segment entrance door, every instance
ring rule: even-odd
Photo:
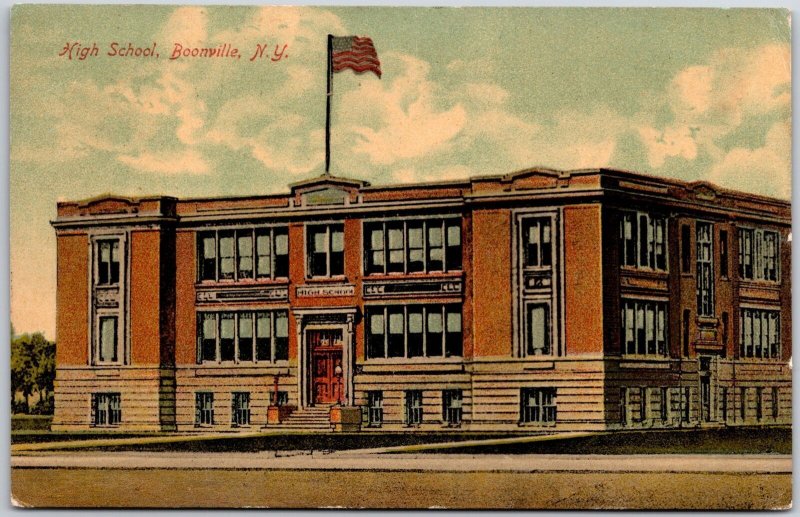
[[[311,398],[314,404],[330,404],[342,402],[343,394],[342,390],[343,382],[342,375],[343,331],[339,329],[308,329],[306,338],[311,354],[312,394]]]

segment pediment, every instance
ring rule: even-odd
[[[136,213],[139,208],[139,202],[135,200],[126,197],[109,195],[90,199],[79,203],[79,209],[88,213],[97,214],[115,214]]]
[[[710,183],[706,182],[695,182],[690,185],[690,188],[696,198],[696,199],[710,201],[715,200],[718,194],[718,190],[716,186]]]
[[[555,188],[559,186],[564,176],[563,172],[558,170],[543,168],[535,168],[514,172],[503,177],[503,182],[511,184],[514,190]]]
[[[291,191],[296,203],[304,206],[313,205],[327,205],[346,204],[356,199],[361,188],[370,185],[366,181],[323,175],[318,177],[303,181],[291,185]]]

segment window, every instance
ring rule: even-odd
[[[728,232],[724,230],[720,230],[720,276],[723,278],[727,278],[729,274],[729,263],[728,240]]]
[[[213,400],[213,393],[207,392],[196,392],[195,423],[196,426],[208,426],[213,425],[214,421]]]
[[[462,270],[461,219],[432,219],[389,222],[372,222],[364,224],[365,274],[404,273],[456,271]]]
[[[119,239],[104,240],[96,240],[96,258],[97,268],[96,285],[118,285],[120,280],[120,243]]]
[[[234,392],[232,395],[232,426],[246,426],[250,425],[250,392]]]
[[[444,423],[450,427],[457,427],[461,426],[463,413],[462,406],[463,395],[462,390],[446,390],[442,392],[443,413],[442,418]]]
[[[690,421],[691,399],[691,391],[690,387],[683,387],[682,406],[682,422],[687,423]]]
[[[649,408],[648,399],[648,389],[643,387],[640,390],[639,422],[646,422],[648,419],[648,406]]]
[[[740,357],[774,359],[778,359],[781,355],[780,330],[780,311],[746,308],[741,310],[740,327]]]
[[[118,426],[121,421],[121,397],[119,393],[96,393],[92,395],[92,411],[93,413],[92,422],[94,426]]]
[[[288,277],[288,228],[276,227],[202,232],[198,235],[199,277],[200,281],[235,281],[264,280]]]
[[[728,396],[728,392],[727,387],[722,387],[720,391],[721,407],[721,418],[723,421],[727,421],[728,415],[728,402],[727,398]]]
[[[119,361],[118,338],[118,318],[115,316],[100,316],[99,321],[98,362],[103,363],[115,363]]]
[[[777,387],[772,387],[771,392],[771,412],[773,420],[777,420],[779,416],[780,403],[779,388]]]
[[[760,422],[763,417],[763,387],[756,387],[756,420]]]
[[[367,394],[368,415],[367,413],[368,425],[371,427],[381,427],[383,422],[383,391],[369,391]]]
[[[690,312],[688,309],[684,309],[683,313],[682,322],[682,340],[683,356],[688,358],[689,354],[690,332],[689,328],[690,322]]]
[[[272,393],[271,399],[271,403],[276,406],[284,406],[288,405],[289,401],[288,392],[286,391],[278,391]]]
[[[556,420],[556,390],[553,388],[526,388],[521,390],[521,404],[520,419],[521,423],[554,423]]]
[[[684,273],[689,273],[691,264],[691,242],[690,244],[691,237],[689,225],[681,225],[681,271]]]
[[[552,267],[553,260],[552,237],[552,217],[536,217],[523,219],[522,230],[524,265],[527,267],[544,268],[548,268]]]
[[[551,353],[550,324],[550,317],[549,304],[545,303],[537,303],[527,305],[527,336],[526,356],[548,355]]]
[[[628,425],[628,391],[626,387],[621,387],[619,397],[619,411],[620,425],[624,427]]]
[[[327,277],[340,276],[344,274],[344,228],[342,224],[307,226],[307,277]]]
[[[742,421],[746,420],[747,414],[747,387],[740,387],[740,417]]]
[[[666,234],[666,218],[641,212],[623,212],[620,225],[620,258],[622,266],[644,269],[666,271],[667,267]]]
[[[254,362],[271,362],[288,360],[288,311],[276,310],[275,311],[237,312],[198,312],[198,362]]]
[[[670,411],[669,402],[669,393],[667,387],[661,387],[660,390],[660,419],[663,424],[669,420],[669,409]]]
[[[667,302],[636,300],[623,300],[621,315],[623,342],[623,355],[652,355],[665,356],[667,352]]]
[[[461,306],[454,304],[432,305],[380,306],[366,307],[366,325],[367,359],[404,357],[408,358],[421,357],[454,357],[461,356],[463,347]]]
[[[759,229],[741,228],[739,232],[739,275],[741,279],[776,282],[779,280],[779,232]]]
[[[417,426],[421,424],[423,420],[422,391],[417,390],[405,391],[405,424],[408,426]]]
[[[696,247],[697,251],[696,264],[697,296],[698,316],[705,317],[714,317],[714,275],[713,252],[713,225],[705,222],[697,222],[696,227]]]

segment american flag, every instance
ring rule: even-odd
[[[357,73],[361,73],[371,71],[381,78],[381,73],[380,62],[371,38],[367,37],[350,36],[332,37],[332,72],[338,72],[348,68],[353,70]]]

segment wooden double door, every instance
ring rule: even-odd
[[[343,387],[343,331],[339,329],[309,329],[306,336],[311,354],[312,400],[314,404],[332,404],[342,402],[344,398]]]

